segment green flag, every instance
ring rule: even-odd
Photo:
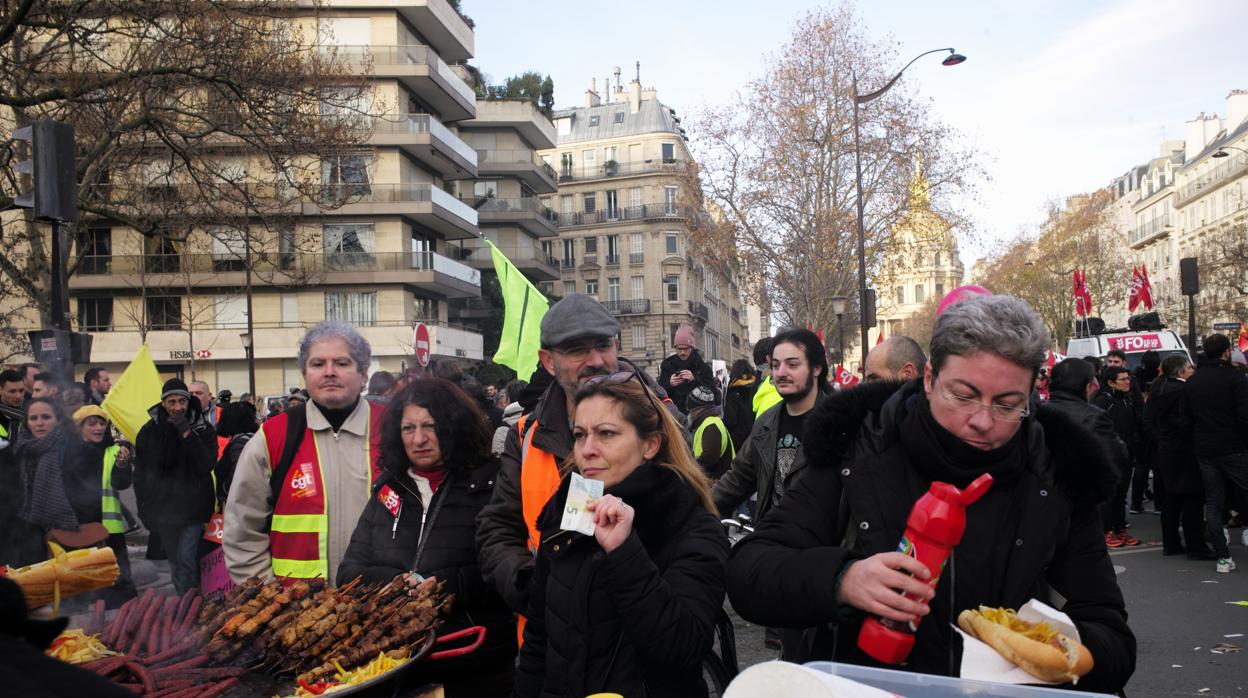
[[[549,306],[548,299],[532,285],[492,242],[485,240],[489,247],[505,305],[505,316],[498,348],[493,358],[494,362],[513,368],[521,380],[529,380],[538,362],[538,351],[540,347],[540,323]]]

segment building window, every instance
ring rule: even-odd
[[[588,214],[594,213],[596,210],[596,194],[585,194],[582,196],[583,200],[583,211]]]
[[[375,251],[375,232],[373,224],[327,224],[322,226],[323,247],[325,255],[325,267],[332,270],[371,269],[376,265],[373,255]]]
[[[608,235],[606,238],[606,263],[612,265],[619,264],[619,235]]]
[[[675,144],[666,142],[661,144],[662,163],[674,163],[675,161],[674,152]]]
[[[216,272],[241,271],[245,269],[247,241],[248,232],[239,228],[228,226],[214,226],[207,231],[212,239],[211,245],[213,270]]]
[[[641,195],[642,191],[640,187],[629,188],[629,208],[635,210],[642,206],[642,197]]]
[[[625,112],[621,111],[613,113],[613,123],[617,124],[621,124],[624,122]]]
[[[177,330],[182,329],[181,296],[151,296],[146,299],[147,322],[150,330]]]
[[[673,185],[664,186],[664,212],[668,215],[673,215],[676,213],[677,201],[677,187]]]
[[[675,255],[679,254],[678,239],[678,233],[674,232],[667,232],[665,235],[665,246],[666,254],[671,255]]]
[[[896,304],[901,305],[905,303],[905,291],[903,286],[897,286],[895,289],[895,300]]]
[[[576,255],[575,250],[576,240],[571,238],[562,239],[562,249],[563,257],[561,263],[564,268],[571,268],[575,266],[575,261]]]
[[[915,303],[923,303],[925,299],[925,287],[922,285],[916,285],[914,291]]]
[[[596,157],[597,153],[596,149],[588,149],[582,151],[582,164],[586,173],[591,173],[595,171],[597,159]]]
[[[372,164],[372,156],[368,154],[353,154],[355,155],[332,156],[322,160],[321,182],[323,186],[323,195],[331,199],[338,199],[369,194],[371,190],[369,186],[370,179],[369,174]]]
[[[368,326],[375,325],[377,320],[377,292],[337,292],[325,294],[325,320],[346,322],[358,326]]]
[[[77,269],[78,274],[110,274],[111,250],[111,228],[105,227],[92,227],[86,229],[79,241],[81,256]]]
[[[549,298],[553,298],[555,294],[555,287],[553,282],[542,281],[539,286],[542,293]]]
[[[943,298],[944,294],[944,287],[943,283],[935,283],[935,296],[938,298]]]
[[[597,237],[588,237],[584,239],[585,254],[597,254]]]
[[[644,260],[644,238],[642,234],[638,233],[634,233],[629,235],[630,259],[630,263],[642,263]]]
[[[632,349],[637,350],[643,350],[645,347],[645,342],[646,326],[643,324],[637,324],[632,327]]]
[[[645,292],[644,287],[645,277],[641,275],[636,275],[631,277],[631,298],[635,300],[642,300],[645,296]]]
[[[609,219],[615,219],[619,217],[618,212],[618,192],[615,190],[607,190],[605,193],[605,216]]]
[[[80,331],[93,332],[112,331],[113,297],[105,298],[78,298],[78,323]]]
[[[609,277],[608,279],[607,298],[608,302],[617,303],[620,301],[620,279],[617,277]]]
[[[551,241],[541,241],[542,262],[555,266],[554,260],[553,249]]]
[[[599,126],[600,120],[600,115],[591,115],[589,119],[589,127],[595,127]]]
[[[937,268],[941,266],[941,253],[936,251],[934,260],[934,264]]]
[[[576,293],[576,282],[572,280],[565,280],[564,283],[564,296],[572,295],[572,294]]]
[[[241,295],[217,295],[213,302],[215,329],[243,328],[247,327],[246,297]]]
[[[561,154],[561,166],[560,170],[561,178],[571,178],[574,168],[573,161],[574,157],[572,152],[566,152]]]
[[[418,296],[413,296],[413,308],[414,316],[417,321],[425,322],[435,324],[439,321],[438,312],[438,305],[435,299]]]
[[[604,166],[610,162],[617,161],[617,153],[618,151],[616,146],[608,146],[604,148]]]
[[[665,293],[667,301],[673,303],[679,302],[679,275],[673,274],[664,276],[664,281]]]
[[[599,284],[598,279],[587,279],[585,282],[585,294],[592,296],[597,297],[598,293],[598,286]]]

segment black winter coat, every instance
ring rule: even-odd
[[[1048,409],[1061,412],[1072,421],[1089,427],[1100,440],[1111,457],[1118,472],[1125,473],[1129,472],[1130,462],[1126,445],[1119,436],[1107,413],[1101,408],[1090,403],[1081,397],[1056,390],[1051,392]]]
[[[1153,467],[1162,475],[1165,492],[1173,494],[1193,494],[1203,492],[1202,478],[1193,443],[1191,414],[1186,399],[1184,382],[1171,378],[1165,378],[1154,385],[1150,392],[1150,397],[1145,406],[1145,421],[1147,428],[1157,436],[1157,446]]]
[[[214,468],[214,472],[217,485],[216,496],[223,510],[228,496],[239,457],[246,445],[254,435],[254,432],[234,434],[230,437]]]
[[[717,518],[706,510],[694,490],[670,469],[645,463],[608,492],[619,497],[635,509],[633,533],[615,550],[606,554],[593,537],[559,529],[570,480],[566,478],[539,518],[542,535],[514,692],[518,698],[579,698],[599,692],[619,693],[630,698],[689,698],[708,695],[702,679],[702,663],[713,642],[716,622],[724,599],[723,572],[729,546]]]
[[[674,354],[667,357],[662,361],[660,368],[659,384],[667,392],[668,396],[680,411],[687,414],[687,396],[697,387],[704,387],[717,393],[714,376],[711,367],[702,357],[698,349],[694,349],[687,360],[681,360],[678,355]],[[670,382],[672,375],[683,370],[689,370],[693,375],[693,380],[684,382],[674,386]]]
[[[1248,377],[1238,372],[1228,361],[1205,361],[1186,382],[1185,387],[1193,426],[1195,450],[1198,456],[1209,457],[1248,452]]]
[[[907,670],[926,673],[953,675],[961,664],[961,641],[948,624],[962,610],[981,604],[1018,608],[1033,597],[1060,608],[1072,618],[1095,660],[1095,668],[1078,682],[1078,689],[1108,692],[1120,691],[1134,671],[1137,643],[1127,624],[1124,603],[1103,538],[1097,503],[1111,496],[1118,477],[1099,440],[1083,426],[1044,405],[1021,426],[1022,468],[1008,482],[998,482],[968,513],[968,536],[975,526],[997,525],[1008,544],[969,551],[965,539],[950,557],[931,604],[933,614],[920,625]],[[777,507],[761,519],[755,533],[734,547],[726,580],[731,603],[742,617],[754,623],[795,628],[818,626],[805,634],[804,654],[797,661],[828,660],[877,665],[856,647],[863,613],[837,603],[837,573],[852,561],[897,549],[912,505],[929,487],[898,438],[908,399],[921,387],[915,381],[896,393],[896,383],[870,384],[833,395],[813,413],[803,443],[809,461]],[[985,569],[992,579],[957,577],[959,559],[996,562]],[[1010,522],[976,521],[976,508],[986,503],[989,511],[1013,513]],[[843,539],[839,525],[842,508],[848,506],[851,541]]]
[[[1126,446],[1132,462],[1141,456],[1142,414],[1142,402],[1130,392],[1124,393],[1111,389],[1094,395],[1093,404],[1107,413],[1116,432]]]
[[[206,523],[213,513],[215,498],[212,480],[217,450],[215,430],[202,415],[198,401],[191,399],[187,408],[191,430],[184,439],[169,422],[169,413],[159,404],[151,410],[152,419],[141,428],[136,438],[134,462],[134,486],[140,516],[147,527],[175,525],[194,525]]]
[[[498,461],[491,460],[475,467],[451,469],[431,499],[429,512],[424,512],[418,488],[409,473],[388,471],[375,483],[373,495],[361,514],[335,578],[345,582],[360,576],[364,583],[386,582],[402,572],[414,571],[425,577],[436,577],[454,597],[451,614],[438,633],[445,634],[478,624],[488,628],[484,645],[472,654],[428,664],[431,678],[440,682],[475,671],[487,673],[512,664],[516,653],[516,633],[513,615],[496,592],[484,582],[478,565],[475,539],[477,514],[490,499],[498,473]],[[387,487],[398,495],[402,504],[397,519],[382,502],[381,491]]]
[[[741,450],[749,436],[755,420],[755,414],[753,408],[753,399],[759,385],[759,381],[756,377],[753,382],[743,385],[729,385],[725,392],[723,403],[723,416],[736,450]]]

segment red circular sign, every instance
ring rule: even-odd
[[[424,323],[417,323],[415,330],[414,344],[416,359],[421,367],[427,367],[430,361],[431,353],[431,343],[428,329]]]
[[[211,358],[211,350],[202,349],[200,350],[196,350],[195,353],[196,358],[203,359]]]

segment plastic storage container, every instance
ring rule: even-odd
[[[803,665],[810,669],[836,675],[908,698],[984,697],[1019,698],[1057,698],[1063,696],[1087,698],[1091,697],[1114,698],[1109,694],[1091,693],[1024,685],[987,682],[829,662],[813,662]]]

